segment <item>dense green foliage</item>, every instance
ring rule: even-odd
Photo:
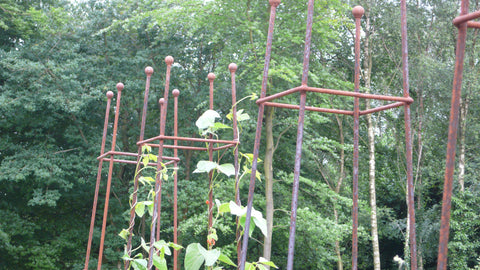
[[[215,72],[215,108],[225,122],[231,106],[228,63],[237,62],[237,96],[241,98],[260,91],[269,13],[268,1],[193,0],[21,1],[0,1],[0,217],[0,269],[83,269],[101,139],[107,90],[115,91],[117,81],[124,82],[117,146],[121,151],[136,152],[145,79],[144,68],[151,65],[154,69],[145,137],[158,135],[158,98],[162,97],[165,73],[164,56],[175,57],[170,87],[180,89],[179,134],[200,137],[194,121],[208,108],[208,72]],[[453,73],[456,30],[451,21],[458,12],[458,0],[408,0],[410,94],[416,100],[412,105],[418,248],[424,269],[434,269],[436,260],[450,99]],[[308,112],[306,116],[295,257],[296,269],[333,269],[337,266],[336,241],[340,243],[340,255],[346,269],[350,269],[351,249],[352,118]],[[368,8],[374,31],[371,41],[372,61],[372,93],[402,95],[399,2],[364,0],[359,2],[316,0],[309,85],[333,89],[352,90],[353,67],[352,38],[353,21],[349,7],[360,4]],[[470,104],[464,122],[465,139],[457,148],[465,147],[465,190],[455,184],[449,252],[451,269],[466,269],[478,267],[480,256],[480,212],[477,207],[480,195],[480,130],[478,50],[477,32],[469,31],[462,104]],[[376,130],[377,200],[382,269],[398,269],[392,259],[397,255],[403,259],[406,222],[403,110],[396,109],[374,115]],[[294,162],[297,112],[276,108],[273,128],[276,145],[273,165],[275,203],[272,260],[281,269],[285,269],[289,227],[292,175]],[[284,0],[278,8],[268,91],[274,93],[300,85],[307,1]],[[205,152],[179,151],[182,162],[179,172],[179,208],[180,244],[185,247],[194,242],[206,244],[208,184],[205,174],[192,174],[198,161],[207,159]],[[127,226],[130,193],[135,169],[133,165],[115,165],[104,255],[104,269],[122,268],[123,240],[117,234]],[[368,160],[366,122],[361,118],[359,269],[372,269],[368,196]],[[257,108],[254,101],[246,100],[238,106],[251,116],[242,125],[240,152],[252,152]],[[233,218],[224,217],[217,222],[218,246],[231,258],[235,257]],[[166,181],[163,189],[162,216],[162,238],[172,242],[172,181]],[[310,94],[307,105],[351,110],[354,102],[349,98]],[[106,181],[102,181],[90,267],[96,265]],[[233,178],[224,178],[215,189],[215,198],[227,202],[234,199]],[[249,247],[249,261],[256,261],[262,252],[262,233],[255,229]],[[265,207],[263,182],[258,181],[254,207],[263,213]],[[148,218],[138,218],[134,234],[148,236]],[[249,177],[243,177],[241,187],[241,200],[246,205]],[[298,96],[288,96],[281,101],[297,104]],[[345,174],[341,175],[341,151],[345,153]],[[221,137],[231,138],[231,131],[218,132]],[[478,3],[471,0],[471,10],[477,10]],[[229,152],[221,162],[232,162]],[[106,149],[110,147],[111,133],[110,129]],[[344,181],[336,191],[340,177]],[[171,120],[166,131],[171,134]]]

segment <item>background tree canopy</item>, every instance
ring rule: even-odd
[[[199,137],[195,121],[208,107],[208,72],[216,72],[215,108],[225,120],[231,106],[228,63],[237,62],[237,95],[241,98],[260,91],[269,13],[268,1],[230,0],[140,0],[73,1],[55,0],[27,1],[5,0],[0,2],[0,217],[0,269],[82,269],[85,255],[105,109],[105,93],[120,81],[125,83],[116,149],[135,153],[145,80],[144,67],[154,67],[146,132],[146,137],[158,135],[158,99],[163,96],[166,55],[175,57],[170,88],[180,90],[179,134]],[[407,0],[410,68],[410,95],[416,100],[412,105],[415,194],[419,259],[422,269],[434,269],[436,262],[450,100],[453,76],[456,29],[451,23],[460,8],[457,0]],[[306,116],[295,259],[295,269],[333,269],[341,263],[349,270],[351,257],[351,190],[353,121],[350,117],[308,112]],[[316,0],[309,85],[344,90],[353,90],[353,21],[350,8],[360,4],[366,8],[371,26],[368,30],[371,60],[371,93],[401,95],[400,1],[360,0],[356,2]],[[451,269],[478,269],[480,257],[479,203],[480,193],[480,113],[479,106],[478,31],[469,30],[465,68],[458,164],[453,202],[449,264]],[[382,269],[398,269],[392,258],[397,255],[408,263],[405,248],[406,219],[403,109],[374,114],[375,135],[377,211]],[[271,260],[284,270],[286,260],[297,115],[295,111],[276,109],[273,113],[273,200],[275,204]],[[300,84],[307,1],[284,0],[278,8],[268,89],[270,95]],[[180,245],[206,241],[208,184],[205,175],[192,174],[198,161],[205,158],[205,153],[180,150],[179,191]],[[128,222],[129,196],[135,168],[131,165],[116,165],[114,169],[103,269],[122,268],[123,240],[117,235]],[[370,223],[367,123],[362,117],[360,135],[360,213],[359,269],[373,269]],[[242,124],[240,152],[252,152],[258,106],[249,99],[239,104],[252,118]],[[161,230],[165,238],[172,241],[171,181],[165,183]],[[309,97],[308,105],[332,108],[353,108],[352,99],[320,95]],[[218,246],[234,256],[232,220],[220,221]],[[215,190],[215,197],[224,202],[234,199],[233,179],[224,179]],[[97,219],[90,267],[94,267],[100,238],[101,211],[97,211]],[[264,182],[257,183],[255,208],[264,212],[266,207]],[[249,257],[262,256],[262,235],[257,229],[252,236],[260,240],[249,245]],[[148,219],[137,221],[136,235],[148,234]],[[248,190],[246,176],[241,182],[241,198],[245,205]],[[106,181],[102,182],[98,209],[103,208]],[[471,0],[471,10],[478,10],[478,0]],[[297,104],[297,97],[287,97],[285,101]],[[262,144],[260,159],[264,158],[266,147]]]

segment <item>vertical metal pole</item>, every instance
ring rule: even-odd
[[[359,164],[359,97],[354,97],[354,135],[353,142],[354,146],[353,153],[353,196],[352,219],[352,269],[354,270],[358,269],[357,260],[358,262],[358,186]],[[355,64],[354,91],[358,93],[360,86],[360,48],[361,18],[365,12],[362,6],[357,6],[352,9],[352,13],[355,18],[356,31],[355,38]]]
[[[106,192],[103,219],[101,235],[100,247],[98,260],[97,269],[99,270],[101,269],[103,253],[107,219],[109,203],[110,192],[112,175],[114,159],[113,153],[110,157]],[[116,87],[118,91],[117,96],[115,116],[113,131],[111,151],[115,151],[116,143],[117,131],[119,115],[120,108],[121,94],[124,87],[123,83],[118,83]]]
[[[404,109],[406,156],[407,178],[407,183],[409,226],[410,254],[410,268],[413,270],[417,270],[417,256],[416,239],[415,218],[414,195],[413,170],[412,153],[412,144],[411,123],[410,104],[405,104]],[[401,26],[402,48],[403,85],[403,96],[409,98],[409,80],[408,57],[407,21],[406,14],[406,0],[401,0]]]
[[[213,221],[213,183],[212,184],[213,178],[213,171],[212,171],[210,172],[209,173],[209,184],[208,203],[209,201],[208,208],[208,234],[212,233],[211,232],[212,225]],[[214,89],[213,87],[213,83],[215,79],[215,75],[214,73],[210,73],[208,74],[209,86],[209,109],[213,111],[213,93]],[[210,141],[208,144],[209,160],[211,163],[213,160],[213,145]],[[212,134],[209,134],[209,139],[213,138]]]
[[[462,78],[465,52],[467,25],[467,21],[458,25],[458,34],[456,52],[456,61],[453,82],[449,128],[447,150],[445,175],[444,178],[444,188],[441,219],[439,244],[437,266],[437,270],[443,270],[447,269],[448,240],[449,236],[449,227],[453,181],[453,177],[455,166],[455,157],[459,115],[459,106],[461,95]],[[461,0],[461,10],[460,15],[465,15],[468,13],[469,5],[469,0]]]
[[[173,209],[174,215],[174,221],[173,242],[178,245],[178,186],[178,163],[176,160],[174,163],[174,191],[173,189],[174,205]],[[178,97],[180,93],[179,89],[175,89],[171,92],[174,98],[174,137],[178,137]],[[178,250],[174,249],[174,270],[178,270]],[[175,138],[174,143],[174,158],[176,159],[178,156],[178,149],[175,147],[178,145],[178,141]]]
[[[133,234],[133,230],[135,223],[135,209],[137,202],[138,183],[140,176],[140,168],[138,164],[140,164],[142,152],[142,146],[139,146],[138,149],[137,166],[135,172],[134,183],[130,213],[130,216],[128,232],[129,232],[128,237],[127,244],[126,248],[128,256],[131,256],[131,245]],[[144,134],[145,130],[148,101],[149,92],[151,77],[154,71],[152,67],[145,67],[146,79],[146,83],[144,97],[143,109],[142,113],[140,133],[139,137],[139,141],[142,141],[144,138]],[[129,267],[130,261],[126,260],[124,265],[124,269],[127,270]]]
[[[160,138],[159,143],[159,150],[157,160],[157,171],[155,187],[154,209],[153,212],[151,229],[150,242],[151,247],[149,251],[149,258],[147,266],[147,269],[151,269],[153,264],[153,254],[154,250],[153,245],[155,239],[160,240],[160,231],[161,223],[160,225],[161,205],[161,188],[162,180],[161,175],[159,172],[162,168],[162,161],[164,140]],[[160,136],[165,136],[165,127],[168,104],[168,99],[170,79],[170,75],[171,67],[174,61],[173,56],[168,56],[164,59],[167,66],[166,73],[165,89],[164,94],[164,103],[161,107],[160,124]]]
[[[84,270],[88,270],[90,256],[91,246],[93,235],[94,226],[98,199],[99,189],[101,179],[101,175],[103,164],[103,159],[100,159],[99,162],[97,174],[96,184],[94,196],[94,200],[92,209],[92,213],[88,241],[85,261]],[[106,95],[107,97],[107,102],[105,116],[103,132],[102,139],[100,155],[103,155],[104,153],[108,124],[111,100],[114,95],[112,91],[108,91]]]
[[[239,266],[239,270],[245,270],[245,265],[248,246],[248,242],[249,228],[251,220],[251,214],[253,202],[253,198],[255,186],[256,174],[258,159],[261,136],[261,132],[264,110],[264,106],[262,102],[259,106],[255,139],[254,146],[250,181],[245,226],[242,244],[242,251]],[[269,4],[271,5],[269,25],[266,48],[265,61],[263,73],[262,86],[260,98],[264,98],[266,95],[266,91],[268,79],[268,72],[270,63],[272,42],[273,40],[273,34],[276,11],[276,9],[282,0],[269,0]]]
[[[233,137],[234,142],[239,140],[238,124],[237,121],[236,96],[236,90],[235,73],[237,69],[237,65],[235,63],[231,63],[228,67],[231,74],[232,107]],[[235,203],[239,206],[241,206],[241,203],[239,191],[239,148],[238,150],[239,145],[236,145],[234,151],[234,157],[235,179]],[[239,222],[239,216],[236,219],[236,230],[237,252],[237,263],[241,262],[240,261],[241,255],[241,245],[240,238],[241,234]]]
[[[299,180],[300,174],[303,134],[306,100],[306,91],[300,91],[299,113],[297,133],[296,150],[294,170],[294,178],[292,190],[291,217],[290,223],[289,240],[287,262],[287,270],[292,270],[294,258],[295,242],[296,222],[298,203]],[[303,65],[302,82],[302,86],[307,86],[308,80],[309,64],[311,41],[311,34],[313,22],[314,0],[309,0],[308,5],[307,21]]]

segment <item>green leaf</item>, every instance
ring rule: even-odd
[[[148,247],[143,237],[141,239],[141,245],[143,249],[147,252],[149,252],[150,248],[151,247]]]
[[[166,259],[163,257],[162,259],[162,257],[155,254],[153,256],[153,265],[160,270],[168,270],[167,265]]]
[[[208,128],[214,125],[215,121],[216,118],[220,118],[220,116],[216,111],[212,110],[208,110],[204,112],[195,123],[197,127],[201,130],[207,129]]]
[[[232,215],[241,216],[245,215],[246,213],[246,208],[242,207],[243,206],[238,206],[235,202],[231,201],[230,200],[229,205],[230,211]]]
[[[219,214],[220,213],[226,213],[230,212],[230,204],[228,203],[222,203],[224,204],[220,204],[218,207]]]
[[[197,164],[197,168],[192,172],[195,173],[201,173],[205,172],[208,173],[212,170],[216,168],[217,168],[218,164],[216,162],[200,160]]]
[[[150,160],[154,160],[152,161],[157,162],[157,156],[153,154],[148,154],[149,161]]]
[[[132,261],[132,265],[135,270],[147,270],[147,260],[145,259],[136,259]]]
[[[260,257],[259,259],[259,263],[261,264],[270,266],[278,269],[278,267],[271,261],[269,261],[263,257]]]
[[[218,260],[229,265],[236,267],[237,265],[227,256],[222,253],[221,253],[219,257],[218,256]]]
[[[267,234],[267,226],[266,219],[264,219],[262,213],[252,208],[252,218],[256,226],[259,227],[262,232],[262,233],[265,237]]]
[[[122,230],[118,235],[125,240],[127,240],[128,234],[129,236],[129,231],[125,229],[122,229]]]
[[[165,254],[170,256],[171,254],[171,250],[170,252],[169,246],[164,240],[160,240],[156,242],[155,241],[154,245],[157,249],[158,250]]]
[[[245,265],[245,270],[255,270],[255,268],[256,268],[254,264],[246,262]]]
[[[144,203],[148,208],[148,212],[150,216],[153,216],[154,205],[152,201],[144,201]]]
[[[227,163],[225,164],[220,165],[217,167],[218,171],[219,171],[223,173],[227,176],[230,176],[235,175],[235,169],[233,165],[234,164]]]
[[[183,246],[176,244],[172,242],[169,242],[168,245],[174,249],[177,250],[179,250],[183,248]]]
[[[215,122],[212,128],[213,130],[226,129],[230,129],[233,128],[229,126],[219,122]]]
[[[210,250],[201,249],[200,251],[203,256],[205,260],[205,266],[213,266],[218,259],[221,253],[220,250],[216,249]]]
[[[206,250],[198,243],[193,243],[188,246],[187,245],[186,252],[184,261],[185,269],[186,270],[196,270],[200,269],[200,268],[205,260],[205,259],[200,250]]]
[[[138,217],[143,217],[143,216],[145,212],[145,203],[143,202],[137,202],[136,206],[135,207],[135,213],[136,213]]]

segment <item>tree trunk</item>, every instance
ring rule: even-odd
[[[263,257],[269,261],[271,257],[272,237],[273,221],[274,203],[273,198],[273,155],[274,151],[273,134],[273,124],[274,108],[266,106],[265,109],[265,124],[266,144],[266,148],[264,162],[265,191],[266,207],[267,235],[264,239],[263,253]],[[266,266],[268,270],[270,266]]]
[[[376,198],[375,169],[375,137],[374,130],[375,128],[371,114],[367,114],[368,136],[369,166],[369,181],[370,201],[371,213],[370,217],[373,254],[373,264],[375,270],[381,270],[380,257],[377,219]],[[365,15],[365,21],[366,23],[365,28],[366,36],[364,40],[364,52],[365,56],[364,65],[364,78],[366,91],[369,93],[371,88],[371,80],[372,60],[370,42],[371,31],[370,22],[369,9],[367,8]],[[366,106],[367,110],[370,109],[370,99],[366,99]]]

